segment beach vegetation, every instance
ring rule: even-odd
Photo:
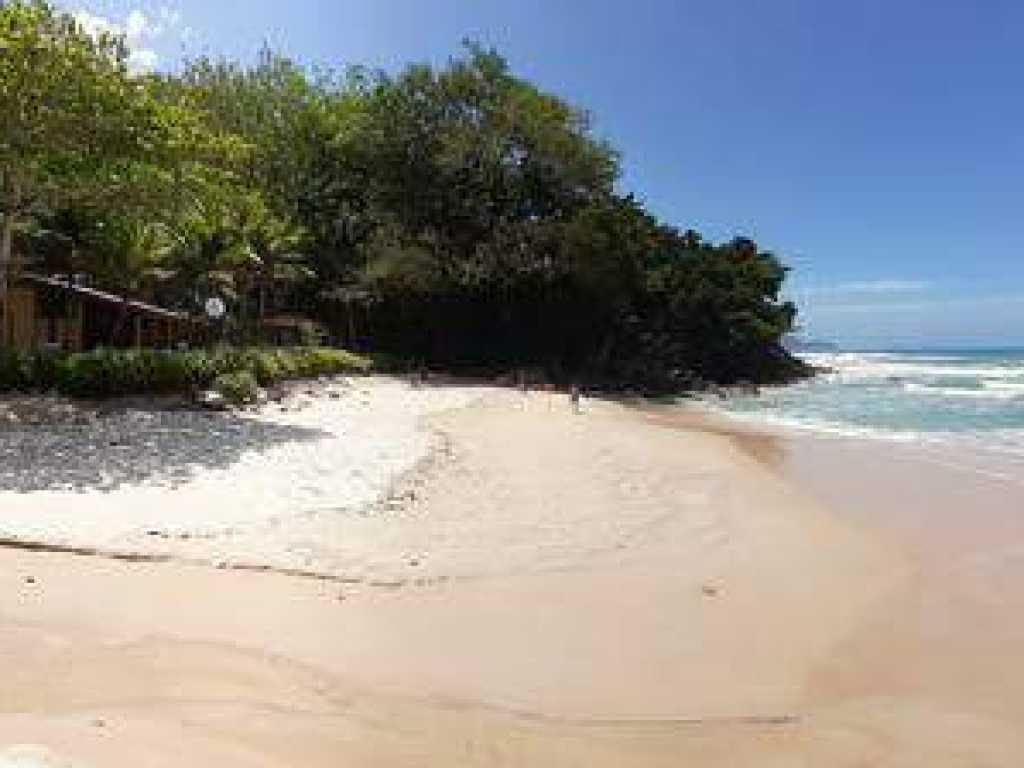
[[[590,114],[515,74],[499,53],[469,42],[443,66],[416,64],[392,73],[355,67],[339,72],[306,67],[266,49],[251,66],[204,56],[171,73],[135,75],[126,67],[126,43],[113,35],[93,36],[44,1],[0,3],[0,203],[7,245],[0,258],[9,277],[14,250],[41,272],[88,275],[92,285],[118,295],[141,295],[167,308],[198,315],[208,297],[220,297],[228,307],[222,338],[251,351],[270,315],[312,318],[340,346],[456,372],[543,371],[546,378],[612,389],[672,392],[712,385],[785,381],[808,372],[780,343],[794,327],[796,309],[781,295],[787,272],[782,259],[744,236],[717,244],[658,219],[639,198],[624,192],[619,154],[595,129]],[[184,373],[160,355],[102,353],[80,359],[73,389],[122,390],[147,376],[159,389],[210,377],[203,360]],[[317,368],[318,355],[241,351],[258,383]]]
[[[259,392],[259,386],[255,376],[251,371],[243,369],[235,372],[219,374],[212,383],[211,389],[223,397],[228,404],[235,406],[254,404],[257,400]]]
[[[73,354],[0,350],[0,392],[54,392],[80,398],[100,398],[139,395],[195,393],[207,389],[222,391],[226,387],[248,390],[250,380],[253,388],[274,386],[288,380],[316,378],[326,376],[366,374],[374,368],[369,358],[335,348],[236,348],[227,346],[196,350],[103,349]]]

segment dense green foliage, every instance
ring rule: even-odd
[[[318,348],[282,348],[276,349],[219,347],[209,350],[174,351],[146,350],[99,350],[78,354],[26,353],[0,350],[0,392],[19,391],[55,391],[69,396],[94,398],[150,394],[175,394],[214,388],[235,402],[247,402],[254,396],[258,385],[268,387],[286,380],[369,372],[373,366],[369,358],[338,349]]]
[[[417,64],[394,75],[352,68],[343,76],[304,69],[265,50],[253,67],[205,59],[188,62],[180,74],[130,78],[124,66],[123,44],[115,40],[94,41],[42,2],[0,4],[0,45],[9,50],[33,25],[66,41],[52,59],[82,62],[82,82],[61,83],[59,66],[44,68],[40,85],[25,66],[0,67],[0,120],[24,103],[37,104],[34,87],[72,108],[58,118],[29,109],[30,121],[0,127],[0,171],[8,194],[15,179],[21,203],[0,202],[25,251],[51,270],[86,272],[109,291],[141,293],[174,308],[194,311],[212,294],[229,301],[229,337],[242,344],[256,339],[264,317],[279,312],[315,317],[343,344],[455,370],[537,369],[554,378],[614,387],[676,390],[707,383],[783,380],[802,371],[778,344],[794,323],[795,307],[779,298],[786,271],[777,258],[745,238],[717,245],[658,221],[634,198],[620,194],[617,152],[594,136],[587,114],[512,74],[502,57],[472,45],[442,68]],[[57,137],[70,120],[78,133],[98,131],[85,169],[75,145]],[[28,184],[39,192],[30,207],[22,201]],[[119,125],[115,136],[97,130],[98,123]],[[98,186],[119,194],[78,194]]]
[[[255,375],[250,370],[240,370],[235,372],[219,374],[212,382],[212,389],[224,397],[225,401],[229,404],[237,406],[257,403],[259,388]]]

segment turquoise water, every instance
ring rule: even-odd
[[[914,441],[969,443],[1003,453],[1024,456],[1024,350],[1017,351],[891,352],[807,354],[802,357],[816,365],[829,367],[833,371],[797,385],[763,391],[760,395],[733,397],[721,404],[730,414],[775,424],[837,434]]]

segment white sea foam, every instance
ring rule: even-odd
[[[878,361],[856,361],[825,366],[832,369],[831,373],[825,375],[849,378],[872,378],[883,379],[887,378],[932,377],[1002,379],[1022,380],[1024,373],[1020,368],[995,366],[966,366],[962,367],[931,364]]]
[[[925,396],[953,398],[964,398],[978,400],[1012,400],[1024,398],[1024,385],[1005,382],[980,382],[979,388],[947,387],[912,382],[901,382],[902,388],[908,392]]]
[[[881,440],[939,450],[1000,457],[1013,464],[1024,458],[1024,353],[954,353],[914,354],[887,352],[883,353],[817,353],[805,356],[812,364],[829,368],[829,373],[793,386],[766,390],[759,396],[739,396],[717,405],[733,416],[779,429],[793,429],[838,437]]]
[[[987,381],[983,383],[985,388],[991,390],[1013,393],[1020,395],[1024,395],[1024,379],[1017,381]]]

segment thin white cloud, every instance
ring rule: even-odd
[[[161,25],[166,28],[176,28],[180,25],[182,17],[180,10],[165,5],[160,7],[158,13]]]
[[[179,29],[181,22],[181,12],[165,4],[159,8],[154,18],[138,8],[130,10],[122,23],[81,8],[72,14],[80,26],[89,34],[97,37],[103,34],[109,34],[123,36],[129,48],[128,67],[131,74],[143,74],[153,71],[159,63],[160,58],[153,44],[168,33]]]
[[[867,301],[813,305],[802,308],[801,319],[810,336],[836,341],[848,346],[890,347],[894,344],[931,345],[1024,345],[1024,293],[1007,293],[970,296],[926,296],[887,303]]]
[[[892,279],[881,279],[868,281],[857,281],[839,284],[837,288],[837,292],[849,294],[853,293],[883,295],[921,293],[929,290],[932,286],[930,282],[918,280]]]
[[[866,297],[894,297],[926,293],[933,288],[933,284],[923,280],[885,278],[871,280],[853,281],[808,287],[801,293],[808,297],[849,297],[853,296]]]
[[[159,61],[159,57],[157,53],[150,49],[135,49],[130,52],[127,61],[128,69],[133,74],[146,74],[154,71]]]
[[[147,16],[141,11],[136,9],[131,11],[128,15],[125,25],[125,33],[129,43],[140,41],[145,37],[151,35],[154,31]]]
[[[120,26],[101,16],[95,15],[84,9],[75,12],[74,17],[79,26],[88,34],[94,37],[98,37],[104,34],[111,34],[116,35],[124,33]]]
[[[880,312],[897,313],[916,313],[932,311],[948,312],[953,309],[960,312],[993,309],[1008,309],[1024,307],[1024,294],[1007,294],[971,297],[947,298],[896,302],[882,305],[869,302],[853,303],[827,304],[813,307],[813,313],[817,315],[832,314],[852,314],[865,313],[876,314]]]

